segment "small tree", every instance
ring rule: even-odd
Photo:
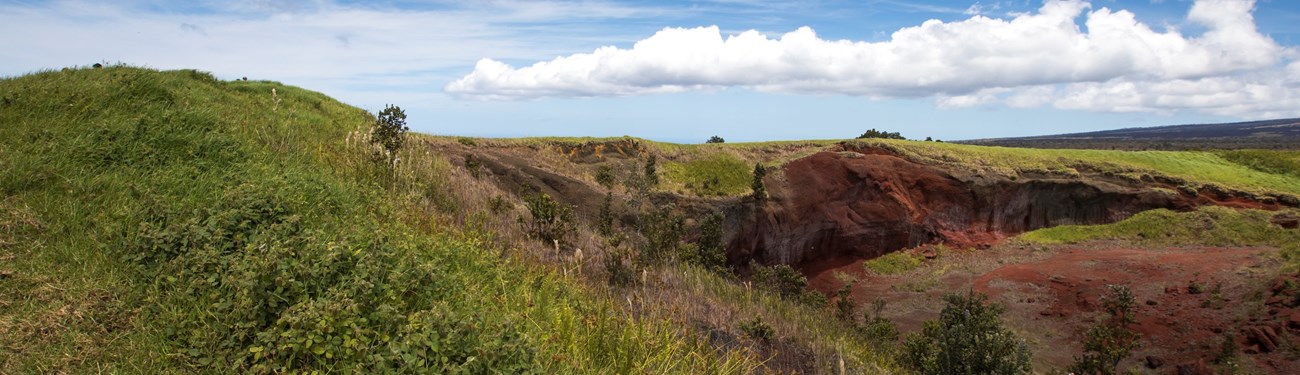
[[[698,253],[694,255],[696,263],[709,270],[723,274],[729,273],[726,264],[726,255],[723,243],[723,227],[724,215],[720,213],[713,213],[704,218],[699,228],[699,235],[696,242]]]
[[[685,218],[673,212],[675,208],[670,205],[654,211],[645,216],[641,228],[641,232],[646,241],[645,245],[641,250],[639,261],[642,265],[651,265],[660,263],[679,253],[682,238],[685,232]]]
[[[871,138],[892,139],[905,140],[906,138],[902,137],[900,133],[896,132],[879,131],[873,128],[865,132],[861,135],[855,138],[860,139]]]
[[[947,305],[941,312],[939,319],[925,322],[921,335],[912,335],[905,341],[902,361],[923,374],[1025,374],[1031,371],[1027,345],[1002,325],[999,317],[1005,308],[1001,305],[989,304],[987,296],[971,291],[965,295],[953,294],[945,296]]]
[[[647,188],[653,188],[658,186],[660,181],[657,172],[657,160],[656,156],[652,154],[649,157],[644,167],[644,182]]]
[[[763,180],[766,174],[766,170],[761,163],[756,163],[753,172],[753,180],[751,185],[752,191],[751,197],[756,201],[760,202],[767,199],[767,194]]]
[[[613,235],[614,231],[614,221],[615,215],[613,205],[613,201],[612,192],[608,192],[602,203],[598,216],[597,223],[597,229],[599,234],[607,237]]]
[[[1070,371],[1080,374],[1097,374],[1110,375],[1117,374],[1119,362],[1140,346],[1140,335],[1133,330],[1132,326],[1136,321],[1132,310],[1136,300],[1128,286],[1108,285],[1108,293],[1102,297],[1101,302],[1107,314],[1106,319],[1087,331],[1084,343],[1085,354],[1081,357],[1076,357],[1075,363],[1071,366]]]
[[[724,139],[716,135],[711,137],[705,142],[708,143],[725,143]]]
[[[383,150],[383,155],[390,166],[396,162],[397,152],[404,146],[405,135],[409,130],[406,121],[407,116],[400,107],[393,105],[386,105],[385,109],[379,112],[371,129],[371,143],[379,145]]]
[[[548,195],[540,192],[524,198],[532,220],[525,223],[525,228],[529,235],[539,239],[548,244],[563,240],[574,230],[574,214],[573,207],[554,200]]]

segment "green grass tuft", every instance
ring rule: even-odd
[[[718,153],[704,156],[698,159],[685,162],[674,162],[666,163],[662,170],[666,180],[683,184],[686,189],[699,196],[721,196],[740,195],[748,193],[750,180],[750,166],[744,161],[730,154]]]
[[[892,275],[904,273],[918,268],[922,263],[924,259],[921,255],[913,253],[909,251],[896,251],[864,262],[864,267],[871,272],[881,275]]]

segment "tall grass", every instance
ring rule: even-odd
[[[740,372],[753,366],[745,353],[719,352],[701,342],[694,332],[671,320],[618,315],[619,303],[550,267],[533,263],[461,224],[469,218],[454,214],[481,204],[461,202],[445,181],[454,172],[443,156],[409,149],[393,170],[370,160],[367,143],[355,141],[373,117],[314,92],[270,82],[220,81],[203,72],[116,67],[43,72],[0,80],[0,192],[3,196],[0,252],[0,373],[102,372],[379,371],[394,367],[423,367],[431,371],[476,371],[490,367],[550,373]]]

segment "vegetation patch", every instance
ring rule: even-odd
[[[1300,151],[1260,150],[1228,150],[1215,153],[1226,160],[1227,160],[1261,172],[1276,174],[1282,174],[1300,177]]]
[[[669,181],[679,183],[692,193],[701,196],[730,196],[741,195],[749,192],[751,175],[749,164],[737,157],[724,153],[708,154],[696,160],[678,163],[666,163],[663,168],[663,172]]]
[[[1269,222],[1279,212],[1259,210],[1247,210],[1211,206],[1188,212],[1179,212],[1163,209],[1145,211],[1119,222],[1101,225],[1066,225],[1036,230],[1023,234],[1019,238],[1032,243],[1049,244],[1077,243],[1096,239],[1124,240],[1151,245],[1263,246],[1276,246],[1284,248],[1300,244],[1300,231],[1284,228]],[[1297,209],[1283,211],[1295,214]]]
[[[868,270],[876,274],[883,275],[894,275],[904,273],[917,268],[923,263],[924,257],[909,251],[896,251],[864,262],[864,267]]]

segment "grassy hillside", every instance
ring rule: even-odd
[[[633,373],[638,372],[743,372],[758,361],[743,353],[716,351],[676,321],[619,314],[618,300],[599,295],[553,268],[529,263],[505,249],[487,247],[484,233],[446,224],[448,161],[421,151],[403,153],[395,171],[371,160],[364,134],[372,115],[316,93],[272,82],[218,81],[207,73],[113,67],[42,72],[0,81],[0,261],[0,373],[168,372],[377,371],[402,367],[441,372]]]

